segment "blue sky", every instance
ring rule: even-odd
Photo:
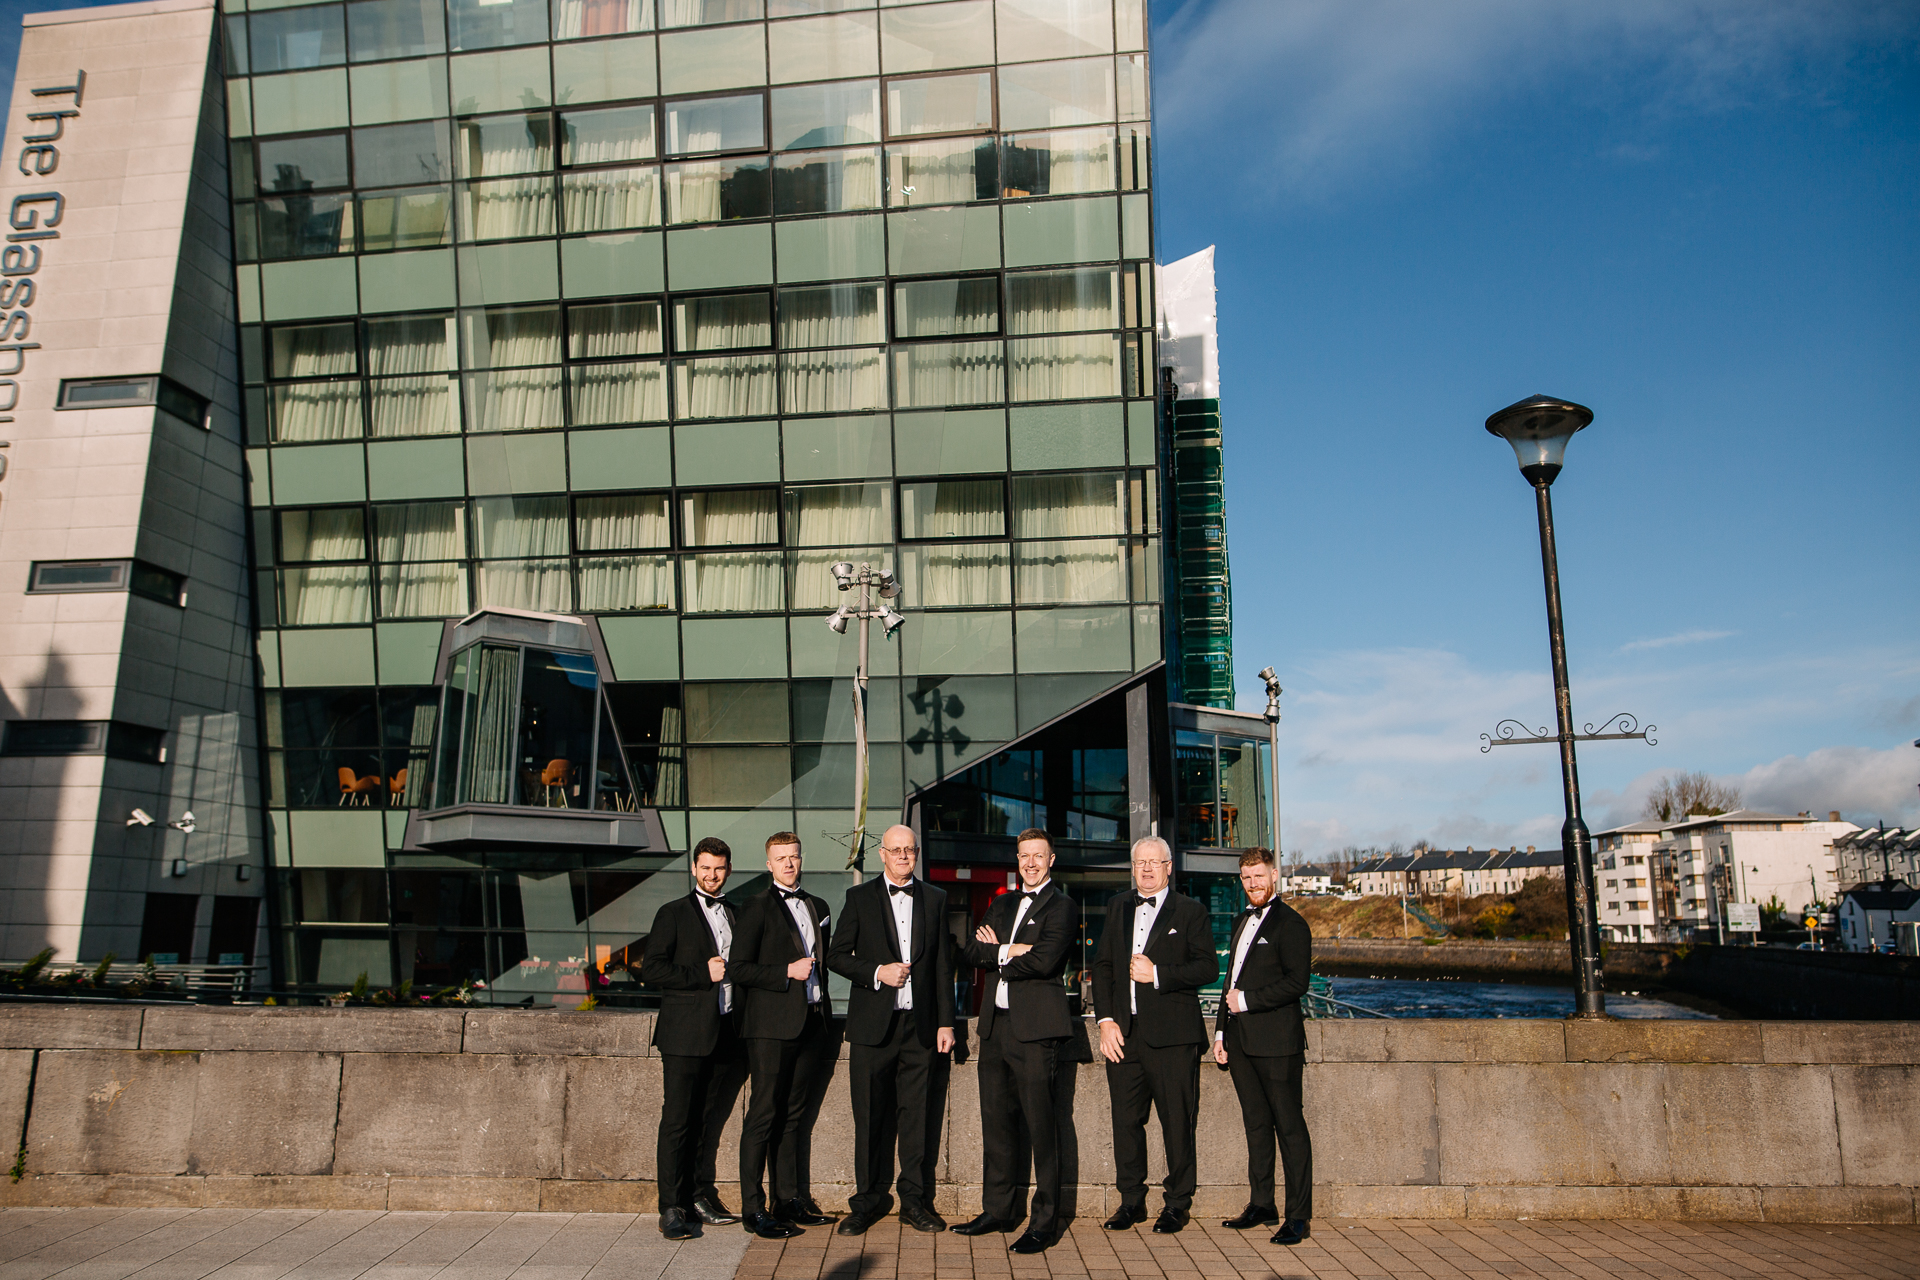
[[[1659,745],[1593,744],[1581,758],[1590,825],[1629,820],[1660,773],[1699,769],[1740,784],[1755,805],[1920,823],[1920,651],[1912,491],[1920,471],[1920,6],[1843,0],[1154,0],[1159,231],[1165,261],[1217,243],[1240,705],[1263,706],[1256,670],[1273,662],[1285,684],[1281,796],[1290,853],[1430,838],[1453,846],[1558,842],[1557,768],[1551,747],[1478,751],[1479,735],[1509,715],[1547,726],[1552,710],[1532,500],[1509,451],[1481,427],[1490,412],[1536,391],[1579,400],[1597,411],[1555,487],[1576,719],[1630,711],[1659,726]],[[9,1],[0,7],[0,75],[12,72],[20,12],[67,6]]]
[[[1481,425],[1492,410],[1539,391],[1595,409],[1554,489],[1576,720],[1629,710],[1658,725],[1657,744],[1591,744],[1581,756],[1589,825],[1629,820],[1660,773],[1699,769],[1740,784],[1754,805],[1920,822],[1920,650],[1910,491],[1919,468],[1920,7],[1890,4],[1690,0],[1524,3],[1514,0],[1155,0],[1157,186],[1162,260],[1218,244],[1223,401],[1240,706],[1264,706],[1256,670],[1273,662],[1283,682],[1282,814],[1290,853],[1428,838],[1458,845],[1559,844],[1558,764],[1551,746],[1479,751],[1479,735],[1507,715],[1550,726],[1552,707],[1534,506],[1510,451]]]

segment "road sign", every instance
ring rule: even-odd
[[[1726,904],[1727,930],[1734,932],[1758,932],[1760,928],[1760,912],[1758,904],[1734,902]]]

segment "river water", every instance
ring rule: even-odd
[[[1422,981],[1334,977],[1332,997],[1360,1007],[1402,1018],[1560,1018],[1573,1012],[1573,988],[1443,980]],[[1607,993],[1606,1011],[1618,1018],[1710,1020],[1712,1015],[1644,996]]]

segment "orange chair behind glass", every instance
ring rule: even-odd
[[[371,795],[379,789],[382,779],[378,776],[358,777],[352,767],[342,766],[337,770],[341,795],[339,804],[343,805],[351,803],[371,805]]]
[[[569,807],[568,792],[571,782],[572,768],[570,762],[564,759],[556,759],[550,761],[542,772],[543,802],[548,807],[554,807],[554,792],[558,792],[558,807]]]
[[[406,788],[408,773],[408,769],[403,766],[389,781],[389,803],[396,805],[400,803]]]

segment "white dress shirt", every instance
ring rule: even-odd
[[[903,962],[910,962],[914,896],[912,892],[894,893],[894,884],[883,875],[882,879],[895,926],[899,954]],[[914,1006],[911,980],[896,988],[894,1003],[895,1010],[911,1010]],[[875,985],[876,991],[883,985],[876,972]],[[914,882],[910,877],[907,887],[911,888]]]
[[[713,897],[700,890],[696,890],[696,897],[701,901],[704,917],[713,936],[718,953],[724,959],[730,959],[731,927],[727,914],[725,899]],[[719,986],[719,1009],[723,1015],[731,1012],[733,1001],[733,988],[731,982],[723,981]]]
[[[1234,952],[1227,992],[1239,988],[1239,974],[1271,903],[1271,899],[1267,905],[1257,909],[1247,917]],[[1216,1040],[1224,1039],[1224,1031],[1216,1031]],[[1239,1013],[1228,1003],[1229,1013]],[[1223,1000],[1229,998],[1223,993]]]
[[[785,897],[785,904],[803,939],[808,957],[817,959],[817,935],[808,905],[796,884],[792,891],[785,890],[776,885],[776,891],[784,895],[790,892],[797,896]],[[817,962],[810,970],[806,983],[806,1001],[809,1005],[819,1003],[821,998],[820,979],[820,967]]]
[[[998,965],[1003,968],[1008,963],[1010,947],[1014,938],[1037,899],[1038,894],[1045,891],[1050,884],[1050,878],[1034,890],[1021,890],[1023,898],[1017,909],[1007,942],[1000,944],[998,951]],[[1008,988],[1003,977],[997,988],[995,1004],[998,1009],[1009,1009]]]
[[[1153,895],[1143,897],[1135,908],[1132,954],[1144,954],[1148,938],[1159,913],[1171,891],[1164,887]],[[1130,1011],[1137,1015],[1137,985],[1129,978]],[[1156,968],[1152,985],[1157,989],[1158,985]]]

